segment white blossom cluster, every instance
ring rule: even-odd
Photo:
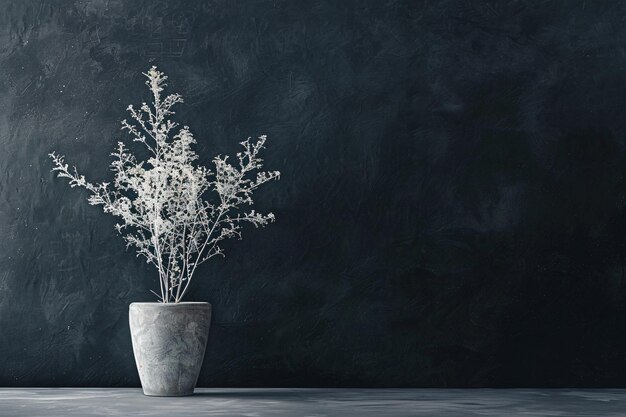
[[[241,143],[244,151],[237,153],[235,164],[230,164],[228,156],[218,156],[213,160],[215,171],[193,164],[197,157],[191,146],[196,142],[187,125],[181,128],[168,117],[174,114],[171,107],[184,101],[178,93],[161,98],[161,93],[166,85],[167,77],[153,66],[146,75],[146,82],[153,96],[153,105],[143,103],[139,109],[127,107],[133,121],[122,120],[122,130],[127,130],[135,142],[139,142],[148,149],[150,157],[145,161],[139,161],[122,142],[118,142],[111,166],[114,176],[113,182],[90,183],[74,168],[70,169],[63,156],[55,153],[50,154],[59,177],[68,178],[70,187],[83,187],[90,191],[89,204],[102,206],[103,210],[119,218],[116,228],[126,241],[128,247],[135,247],[138,256],[142,256],[157,268],[160,280],[160,294],[152,291],[164,303],[179,302],[186,293],[197,266],[217,255],[225,255],[219,242],[232,237],[241,238],[242,224],[248,222],[259,228],[275,220],[272,213],[262,214],[252,210],[246,213],[241,207],[253,204],[253,193],[260,185],[280,177],[279,171],[260,171],[263,160],[258,156],[266,141],[266,135],[261,136],[255,141],[248,139]]]

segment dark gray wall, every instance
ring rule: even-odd
[[[157,286],[156,273],[130,253],[113,230],[113,220],[86,203],[86,193],[52,177],[47,152],[58,150],[95,180],[108,179],[109,152],[122,136],[118,126],[127,105],[148,99],[141,73],[155,63],[170,76],[170,88],[185,95],[176,117],[195,132],[203,165],[218,153],[234,153],[241,138],[268,133],[267,168],[282,170],[284,178],[259,192],[258,207],[276,212],[277,223],[225,245],[229,255],[201,269],[189,300],[211,301],[215,314],[200,386],[626,386],[625,242],[626,171],[626,2],[617,1],[289,1],[285,0],[207,1],[3,1],[0,15],[0,386],[138,386],[127,324],[128,303],[153,300],[148,290]]]

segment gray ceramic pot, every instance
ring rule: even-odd
[[[183,302],[179,303],[131,303],[129,309],[129,320],[134,354],[144,394],[151,396],[181,396],[193,394],[203,360],[208,337],[211,314],[211,304],[204,302]]]

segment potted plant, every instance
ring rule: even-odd
[[[151,105],[143,103],[139,109],[128,106],[132,121],[122,120],[122,129],[127,131],[134,142],[138,142],[147,149],[148,159],[141,161],[120,141],[112,155],[113,182],[90,183],[74,168],[70,169],[63,156],[51,152],[55,172],[61,177],[68,178],[70,187],[85,187],[91,194],[88,201],[120,219],[115,228],[123,237],[128,247],[133,247],[139,256],[158,270],[160,292],[152,291],[159,301],[148,303],[130,303],[129,318],[134,354],[144,394],[159,396],[192,395],[205,353],[211,314],[211,305],[206,302],[182,302],[198,266],[212,257],[225,255],[220,243],[228,238],[241,237],[242,224],[247,223],[260,227],[274,221],[274,215],[241,210],[253,203],[253,193],[260,185],[280,177],[279,171],[260,171],[263,162],[259,155],[266,141],[266,136],[261,136],[254,142],[248,137],[232,165],[226,155],[213,158],[214,170],[194,164],[197,157],[191,146],[196,142],[187,125],[181,128],[171,118],[173,105],[184,102],[180,94],[161,95],[168,78],[153,66],[145,75],[153,98]]]

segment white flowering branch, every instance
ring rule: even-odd
[[[252,142],[250,137],[242,143],[243,151],[237,154],[237,165],[230,164],[227,156],[214,158],[215,172],[201,166],[193,166],[197,156],[191,147],[196,142],[187,125],[177,130],[178,124],[167,118],[174,114],[171,107],[184,101],[178,93],[161,98],[167,77],[153,66],[145,75],[154,100],[150,105],[143,103],[139,109],[127,107],[133,121],[122,120],[122,130],[128,131],[134,141],[143,144],[151,154],[147,161],[138,161],[123,142],[118,142],[111,165],[114,176],[113,182],[91,183],[73,167],[65,163],[64,156],[50,153],[58,177],[68,178],[70,187],[85,187],[90,193],[89,204],[102,206],[103,210],[119,218],[116,228],[126,241],[127,247],[134,247],[138,255],[156,267],[159,273],[160,295],[153,291],[162,303],[180,302],[186,293],[197,266],[217,255],[224,255],[221,242],[229,238],[241,238],[242,225],[248,222],[258,228],[274,221],[274,214],[241,211],[242,206],[253,205],[253,193],[260,185],[280,177],[279,171],[260,171],[263,160],[258,156],[266,141],[265,134]],[[210,203],[211,193],[216,198]]]

